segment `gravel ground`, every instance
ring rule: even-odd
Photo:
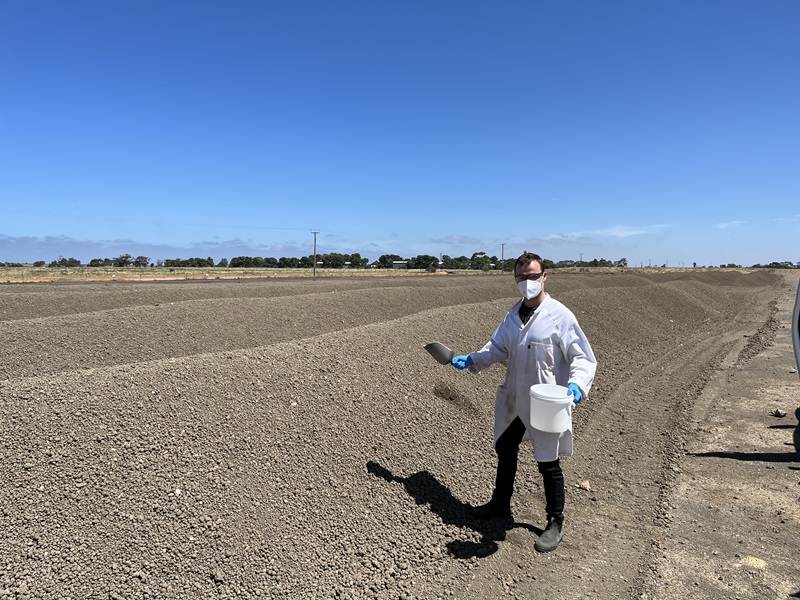
[[[542,491],[530,449],[523,453],[512,520],[483,523],[468,517],[466,506],[487,500],[496,464],[491,446],[493,397],[504,371],[500,365],[474,376],[435,363],[421,347],[436,339],[463,353],[482,346],[517,296],[511,276],[442,276],[390,278],[2,285],[0,291],[0,598],[507,598],[646,597],[659,591],[659,577],[672,572],[659,544],[670,536],[682,497],[681,467],[687,442],[697,437],[696,411],[710,383],[727,369],[741,369],[772,346],[780,326],[776,301],[792,292],[782,277],[766,271],[641,274],[631,272],[610,274],[550,274],[547,290],[575,311],[599,358],[599,371],[593,392],[575,413],[576,457],[564,461],[567,480],[567,536],[555,554],[537,555],[532,546],[545,519]],[[739,582],[735,597],[764,599],[764,588],[783,598],[779,583],[760,580],[758,589]],[[783,511],[791,531],[798,531],[798,503]]]

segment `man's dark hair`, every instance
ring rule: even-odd
[[[532,253],[526,251],[516,259],[514,270],[515,274],[518,267],[525,267],[529,264],[533,262],[537,262],[541,270],[544,271],[543,259],[539,255]]]

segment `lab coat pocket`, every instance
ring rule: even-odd
[[[532,342],[528,344],[529,355],[528,368],[534,371],[536,377],[528,380],[544,383],[555,383],[555,377],[554,370],[555,362],[554,347],[552,343],[546,342]]]

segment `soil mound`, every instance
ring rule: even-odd
[[[47,285],[5,287],[0,295],[0,433],[4,454],[0,491],[0,595],[39,598],[83,597],[164,598],[504,597],[513,589],[527,597],[626,596],[641,592],[654,538],[663,526],[665,499],[688,411],[721,361],[769,320],[768,302],[783,281],[772,273],[681,276],[560,274],[549,279],[547,290],[573,310],[594,347],[600,366],[593,394],[575,413],[577,458],[567,462],[569,534],[555,555],[536,556],[532,543],[544,520],[542,495],[531,452],[523,453],[512,523],[474,521],[465,507],[487,500],[494,474],[491,438],[494,389],[503,379],[501,365],[474,377],[434,363],[422,345],[438,339],[462,353],[479,348],[518,297],[511,278],[488,276],[355,280]],[[591,492],[574,485],[590,480]],[[612,549],[601,542],[615,536]]]

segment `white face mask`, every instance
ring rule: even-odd
[[[529,300],[539,296],[542,291],[542,283],[538,280],[524,280],[516,284],[521,294],[525,299]]]

